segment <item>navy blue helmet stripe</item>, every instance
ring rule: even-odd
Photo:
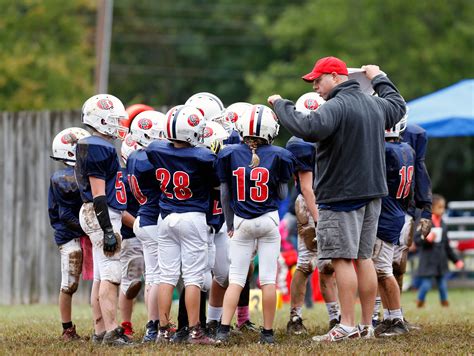
[[[256,135],[256,136],[260,136],[260,132],[262,117],[264,111],[264,107],[260,105],[259,108],[260,111],[259,112],[257,119]]]
[[[176,124],[178,117],[179,113],[180,113],[184,106],[182,106],[176,110],[172,124],[172,135],[176,140]]]

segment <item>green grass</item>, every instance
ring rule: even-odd
[[[289,337],[284,333],[288,316],[288,304],[278,311],[275,323],[277,346],[271,347],[260,346],[256,343],[259,335],[248,335],[233,339],[231,345],[226,347],[204,346],[176,346],[140,345],[127,349],[120,349],[98,346],[94,346],[89,342],[62,343],[59,339],[61,327],[57,305],[24,305],[0,307],[0,355],[11,354],[19,355],[30,354],[96,354],[105,355],[153,353],[175,354],[179,353],[192,354],[239,354],[246,355],[275,354],[298,355],[331,354],[407,353],[470,354],[474,353],[474,290],[451,290],[449,296],[451,307],[443,308],[439,305],[438,296],[434,291],[429,293],[425,308],[417,310],[414,304],[416,294],[406,292],[403,296],[403,305],[407,319],[422,326],[422,330],[398,337],[389,339],[361,340],[332,344],[317,345],[311,342],[309,336]],[[305,323],[311,335],[325,333],[327,326],[327,316],[324,304],[318,304],[312,309],[304,311]],[[92,330],[89,305],[76,305],[72,311],[79,335],[90,336]],[[146,318],[143,304],[137,303],[133,320],[138,340],[142,337]],[[252,313],[252,320],[261,325],[261,316],[257,313]]]

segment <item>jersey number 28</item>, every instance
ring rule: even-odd
[[[166,169],[162,168],[156,169],[156,179],[161,182],[160,188],[167,198],[171,199],[175,198],[179,200],[184,200],[189,199],[193,196],[191,189],[189,188],[190,182],[189,176],[186,172],[182,171],[178,171],[174,172],[172,177],[170,172]],[[174,187],[173,189],[173,193],[167,191],[167,188],[171,180],[172,178]]]
[[[267,184],[269,180],[269,172],[267,168],[261,167],[255,167],[250,172],[250,180],[255,182],[255,186],[250,188],[250,199],[255,202],[264,202],[268,199],[269,195],[269,190]],[[245,167],[240,167],[233,171],[233,176],[237,177],[236,178],[237,188],[237,201],[245,201],[245,190],[246,192],[245,183]]]

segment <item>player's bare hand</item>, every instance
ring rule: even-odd
[[[104,232],[103,245],[103,250],[105,255],[109,257],[114,255],[116,252],[120,247],[120,236],[117,234],[111,229]]]
[[[273,106],[275,101],[283,98],[280,95],[276,94],[273,95],[269,96],[267,100],[269,104]]]
[[[370,80],[371,80],[378,75],[383,73],[377,65],[365,65],[361,67],[365,72],[366,77]]]
[[[234,232],[233,228],[232,230],[230,230],[227,232],[230,239],[231,237],[232,239]]]

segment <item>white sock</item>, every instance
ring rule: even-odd
[[[295,315],[296,315],[301,318],[302,318],[302,306],[300,307],[292,307],[290,310],[290,317],[294,316]]]
[[[389,318],[390,320],[395,319],[403,319],[403,315],[401,309],[397,309],[393,310],[389,310]]]
[[[344,324],[339,324],[339,328],[340,326],[345,332],[349,333],[353,331],[354,331],[355,327],[343,325]]]
[[[328,302],[330,303],[326,303],[327,313],[328,311],[329,320],[338,319],[339,317],[339,307],[337,302]]]
[[[379,318],[379,311],[382,303],[381,298],[380,296],[377,296],[375,301],[373,313],[372,318],[374,320],[378,320]]]
[[[208,322],[213,320],[220,321],[222,316],[223,311],[223,307],[214,307],[210,305],[208,305],[207,319],[207,323]]]
[[[384,315],[384,320],[386,319],[390,319],[389,316],[390,314],[388,309],[383,309]]]

